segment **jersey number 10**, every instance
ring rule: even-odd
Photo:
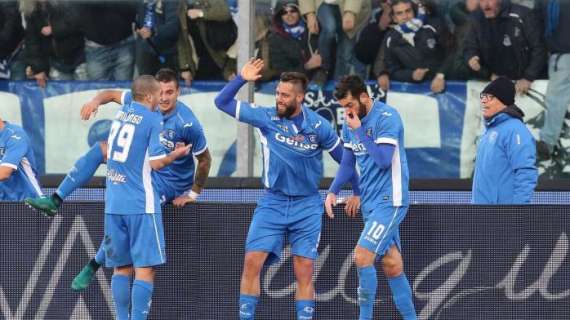
[[[108,154],[111,159],[118,162],[125,162],[127,159],[134,135],[135,131],[135,125],[128,123],[122,123],[118,121],[113,121],[110,131],[109,138],[108,142],[109,148]],[[115,146],[115,137],[116,139],[116,146],[121,148],[123,150],[119,151],[113,150]]]

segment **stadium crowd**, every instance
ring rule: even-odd
[[[304,72],[317,87],[348,74],[357,74],[364,79],[375,80],[383,90],[389,90],[391,80],[415,83],[429,82],[434,93],[444,92],[448,80],[493,80],[503,75],[514,81],[517,94],[526,94],[534,80],[551,78],[547,100],[549,112],[537,146],[538,155],[543,159],[550,157],[557,142],[569,98],[556,94],[568,90],[570,39],[563,35],[570,30],[570,1],[561,0],[258,0],[256,18],[256,55],[265,61],[261,81],[276,80],[283,71]],[[188,86],[195,80],[232,80],[236,75],[237,41],[237,0],[124,0],[118,1],[14,0],[0,2],[0,73],[13,80],[35,79],[41,87],[49,80],[132,80],[134,75],[153,74],[165,67],[175,70]]]

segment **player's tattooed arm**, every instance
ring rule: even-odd
[[[198,162],[194,182],[192,187],[192,191],[198,193],[199,195],[205,186],[209,173],[212,159],[208,149],[206,149],[205,151],[196,156]]]

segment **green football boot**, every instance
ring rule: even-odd
[[[87,288],[94,277],[96,272],[100,265],[93,260],[87,264],[83,267],[79,274],[73,279],[71,286],[72,289],[76,291],[80,291]]]
[[[52,197],[43,196],[36,198],[26,198],[24,201],[28,206],[39,211],[45,215],[45,216],[52,217],[56,214],[59,206],[58,202]]]

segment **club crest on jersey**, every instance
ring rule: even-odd
[[[295,141],[299,142],[303,142],[305,139],[306,138],[302,135],[297,135],[290,137]]]
[[[368,128],[366,131],[366,135],[369,137],[372,137],[372,128]]]
[[[317,143],[317,135],[313,134],[307,136],[308,140],[312,143]]]
[[[165,130],[160,133],[159,138],[160,143],[167,149],[171,151],[174,150],[175,146],[173,141],[175,133],[173,130]]]
[[[287,125],[277,124],[278,127],[285,132],[288,132],[288,128],[289,129]]]
[[[3,147],[1,147],[0,150],[0,158],[4,156],[5,152],[5,148]]]

